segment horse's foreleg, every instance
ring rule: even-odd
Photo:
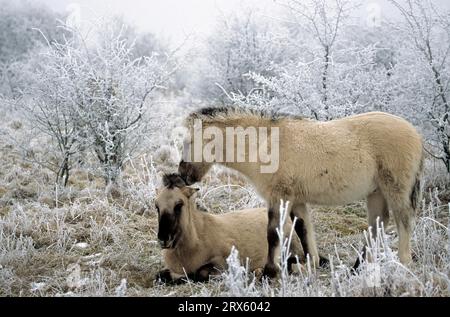
[[[206,264],[201,267],[194,273],[188,274],[187,277],[191,280],[195,282],[208,282],[211,275],[217,275],[219,272],[216,265],[212,262]]]
[[[309,210],[306,204],[302,203],[295,203],[292,208],[291,214],[290,214],[292,221],[297,216],[297,220],[295,224],[295,230],[299,238],[302,245],[305,256],[309,255],[315,266],[324,265],[327,263],[327,259],[319,257],[319,255],[316,243],[314,228],[311,219]]]
[[[165,284],[171,284],[169,285],[180,284],[185,283],[184,276],[173,272],[168,269],[164,269],[160,271],[159,271],[155,277],[155,281],[160,281]]]
[[[268,214],[267,236],[268,246],[268,254],[267,261],[264,268],[263,275],[267,277],[272,278],[276,277],[277,273],[277,267],[275,263],[275,256],[278,251],[279,245],[279,238],[276,229],[279,224],[280,218],[280,214],[279,210],[280,206],[280,201],[273,201],[269,203]]]

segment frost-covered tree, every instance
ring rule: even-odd
[[[0,93],[9,96],[17,96],[24,85],[23,82],[27,80],[22,74],[21,69],[23,66],[21,62],[31,56],[36,48],[46,44],[38,29],[45,33],[49,41],[53,41],[62,39],[63,32],[57,28],[58,23],[58,19],[62,19],[63,15],[52,11],[41,4],[36,4],[36,2],[22,0],[13,2],[2,0],[0,2]]]
[[[405,115],[421,125],[427,134],[428,146],[433,155],[444,163],[448,172],[450,173],[450,58],[450,12],[436,8],[431,0],[421,1],[415,0],[397,1],[391,0],[392,4],[399,10],[403,18],[402,23],[395,25],[399,32],[399,37],[405,40],[400,42],[398,63],[396,67],[396,79],[399,89],[396,100],[396,105]]]
[[[169,60],[161,64],[157,53],[136,59],[131,58],[131,46],[120,40],[120,34],[111,33],[111,28],[107,24],[102,32],[96,50],[85,55],[87,69],[83,72],[88,75],[82,78],[84,87],[78,107],[79,111],[79,120],[86,129],[87,136],[92,142],[94,150],[104,169],[104,175],[107,182],[115,181],[126,158],[133,152],[144,137],[143,133],[148,132],[144,113],[146,109],[146,103],[153,92],[167,84],[176,68]]]
[[[43,5],[28,1],[14,1],[14,2],[2,0],[0,3],[0,62],[6,62],[23,58],[27,53],[38,45],[46,44],[42,37],[35,29],[39,29],[45,33],[50,41],[61,39],[61,32],[57,30],[58,20],[64,17],[60,14],[52,11]]]
[[[74,61],[68,53],[64,54],[64,45],[53,43],[49,49],[39,54],[38,60],[31,60],[28,64],[37,64],[29,67],[29,74],[31,81],[24,91],[23,103],[26,116],[29,120],[32,128],[50,137],[50,143],[40,145],[45,148],[47,153],[45,158],[34,157],[34,152],[30,152],[34,160],[55,172],[56,176],[56,184],[66,186],[73,164],[73,156],[79,152],[84,142],[81,137],[81,130],[77,118],[76,99],[76,87],[70,83],[71,73],[76,72]]]
[[[279,26],[261,15],[261,12],[253,8],[246,8],[228,15],[221,15],[214,30],[206,41],[203,55],[196,65],[200,67],[195,89],[201,98],[211,101],[217,101],[223,103],[230,103],[224,91],[231,93],[241,93],[246,96],[256,87],[253,80],[245,75],[251,72],[255,72],[268,76],[272,76],[274,65],[289,59],[285,44],[281,43],[278,34]]]
[[[131,58],[149,57],[157,53],[163,62],[167,54],[170,54],[170,49],[168,44],[164,40],[153,33],[140,31],[134,26],[128,23],[123,16],[115,16],[111,18],[111,27],[115,28],[113,33],[120,34],[121,40],[124,40],[127,46],[131,48]]]
[[[348,48],[341,50],[333,56],[334,60],[333,65],[329,67],[329,72],[327,76],[327,100],[328,108],[323,105],[323,90],[321,73],[323,64],[320,60],[314,60],[309,62],[299,61],[286,67],[278,68],[278,75],[269,78],[252,72],[249,76],[262,88],[249,96],[233,95],[234,102],[253,107],[264,108],[268,110],[299,114],[316,119],[325,120],[376,109],[380,110],[386,107],[386,101],[387,97],[385,89],[386,71],[374,63],[376,48],[370,46],[365,48]]]
[[[375,43],[357,44],[347,32],[352,29],[349,23],[349,17],[354,7],[347,1],[326,1],[312,0],[310,1],[286,1],[281,4],[289,9],[287,13],[288,22],[286,23],[288,31],[283,42],[290,42],[289,49],[294,50],[289,54],[296,58],[274,66],[274,75],[269,77],[256,72],[251,73],[250,78],[261,88],[249,95],[237,94],[231,94],[235,102],[254,107],[261,107],[277,111],[290,112],[303,115],[317,119],[326,120],[351,114],[375,109],[381,110],[386,108],[389,96],[386,92],[386,82],[388,78],[388,69],[380,64],[379,57],[380,48]]]
[[[124,161],[135,152],[149,130],[149,115],[150,98],[169,81],[176,67],[168,56],[164,62],[155,54],[146,57],[132,58],[132,45],[124,40],[114,24],[107,21],[98,25],[95,30],[95,41],[85,37],[79,30],[72,30],[73,36],[63,42],[49,43],[48,51],[41,55],[39,66],[36,72],[36,84],[31,86],[26,94],[30,99],[29,107],[30,120],[57,140],[58,147],[64,159],[71,155],[74,147],[84,150],[91,149],[100,163],[102,174],[107,183],[115,182],[120,174]],[[61,147],[60,139],[69,139],[68,144]]]
[[[309,51],[314,57],[314,63],[318,63],[317,67],[320,69],[320,97],[325,115],[326,120],[330,118],[329,111],[330,104],[329,100],[330,88],[331,72],[330,68],[333,63],[334,52],[337,45],[338,38],[341,34],[344,26],[354,6],[353,2],[346,0],[336,0],[332,1],[326,0],[287,0],[280,3],[287,8],[292,22],[290,28],[292,33],[300,33],[303,40],[313,40],[316,47],[309,46]]]

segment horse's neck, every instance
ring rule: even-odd
[[[270,119],[251,116],[240,119],[231,119],[227,121],[213,122],[208,123],[207,126],[216,126],[220,128],[223,132],[224,138],[224,142],[226,142],[226,128],[230,127],[234,128],[241,127],[244,129],[251,127],[258,129],[260,127],[265,127],[269,129],[273,124]],[[218,162],[216,163],[227,167],[237,171],[250,178],[256,173],[259,174],[260,168],[260,162],[252,163],[232,162],[228,162],[227,163],[225,159],[224,162]],[[234,152],[235,156],[237,151],[236,146],[236,140],[232,143],[234,143]],[[259,147],[259,140],[257,143],[257,147]],[[247,143],[245,146],[248,147]]]
[[[259,171],[260,165],[257,161],[257,163],[252,163],[232,162],[221,162],[219,163],[215,163],[226,167],[233,170],[237,171],[247,177],[251,179],[252,177],[255,173],[259,174]]]
[[[204,221],[202,213],[198,211],[196,207],[194,202],[189,202],[189,218],[185,226],[182,231],[182,235],[180,241],[183,250],[188,250],[195,249],[197,245],[202,234]]]

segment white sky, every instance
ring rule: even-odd
[[[242,6],[256,6],[266,12],[270,16],[274,15],[277,7],[272,0],[38,0],[54,10],[61,11],[73,11],[73,8],[79,7],[81,20],[87,20],[107,14],[112,15],[123,15],[126,21],[141,30],[150,31],[164,38],[180,43],[187,35],[197,35],[207,33],[214,25],[218,12],[226,12]],[[387,0],[366,0],[360,10],[360,15],[363,22],[369,15],[374,13],[374,3],[381,17],[389,17],[393,11]],[[450,8],[450,0],[432,0],[438,5]]]
[[[140,30],[151,31],[165,38],[177,41],[181,41],[188,35],[203,33],[211,29],[214,24],[218,12],[222,11],[226,12],[242,5],[247,6],[256,5],[261,8],[274,5],[272,0],[159,0],[38,0],[54,10],[61,11],[72,12],[76,7],[80,7],[80,15],[82,20],[89,20],[96,16],[109,15],[122,15],[127,22],[135,26]]]

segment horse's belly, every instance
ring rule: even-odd
[[[309,189],[308,196],[306,200],[310,203],[324,205],[339,205],[351,203],[366,198],[371,193],[376,190],[377,186],[375,182],[375,178],[372,172],[368,170],[357,171],[359,170],[350,171],[345,178],[339,177],[335,177],[331,172],[329,177],[322,177],[322,179],[316,179],[316,180]]]
[[[322,205],[342,205],[354,202],[365,198],[376,189],[376,185],[363,188],[359,188],[355,190],[347,190],[340,192],[331,192],[325,191],[321,193],[312,194],[308,199],[305,199],[308,203]]]

